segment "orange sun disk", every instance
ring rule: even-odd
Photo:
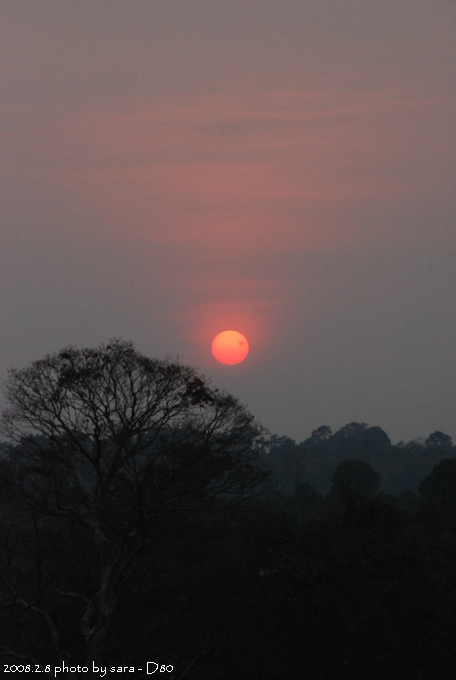
[[[249,345],[247,340],[244,335],[236,331],[229,330],[219,333],[214,339],[212,343],[212,352],[215,358],[221,363],[229,365],[233,365],[242,362],[246,357],[249,351]]]

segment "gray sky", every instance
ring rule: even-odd
[[[238,397],[270,431],[301,441],[323,423],[336,429],[353,420],[381,426],[395,442],[441,430],[456,438],[456,236],[455,183],[456,102],[456,6],[448,0],[343,0],[158,0],[0,0],[0,181],[0,375],[68,345],[94,346],[114,336],[133,341],[137,349],[151,356],[178,355]],[[237,366],[218,365],[209,349],[216,333],[232,328],[246,334],[250,344],[249,358]]]

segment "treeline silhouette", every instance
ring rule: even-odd
[[[404,490],[418,491],[419,485],[443,457],[456,457],[456,450],[450,436],[437,430],[424,439],[420,439],[392,444],[387,434],[379,426],[371,427],[364,423],[351,422],[333,433],[330,427],[322,426],[312,432],[311,437],[298,444],[288,437],[273,436],[265,443],[271,467],[277,480],[279,489],[287,494],[293,494],[299,482],[306,481],[323,494],[327,494],[331,486],[333,473],[337,465],[344,459],[353,459],[362,460],[370,464],[380,475],[380,488],[383,493],[397,495]]]
[[[267,435],[235,398],[215,389],[192,369],[173,361],[151,360],[137,353],[129,342],[116,340],[89,351],[70,348],[10,374],[3,387],[8,403],[1,422],[6,437],[0,455],[0,653],[3,662],[23,673],[38,667],[45,677],[55,677],[55,668],[82,666],[76,677],[100,677],[92,668],[113,669],[114,677],[145,677],[145,662],[155,662],[167,677],[204,680],[359,679],[439,680],[453,678],[456,660],[456,451],[449,436],[435,431],[425,441],[393,446],[383,429],[352,422],[334,433],[323,425],[302,443]]]

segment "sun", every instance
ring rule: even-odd
[[[237,364],[243,361],[246,357],[249,351],[249,345],[245,336],[238,332],[233,330],[228,330],[218,334],[214,339],[212,343],[212,352],[215,358],[221,363],[229,365]]]

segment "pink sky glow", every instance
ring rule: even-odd
[[[450,3],[419,0],[330,3],[298,0],[237,2],[113,0],[109,3],[62,0],[32,3],[19,0],[0,6],[3,74],[0,78],[2,159],[1,232],[2,284],[0,358],[2,373],[69,344],[93,345],[117,335],[134,341],[138,349],[154,356],[178,354],[238,396],[272,430],[301,440],[322,423],[337,427],[354,420],[382,426],[395,439],[441,429],[456,437],[454,418],[456,322],[456,233],[454,144],[456,137],[456,12]],[[251,346],[248,360],[231,368],[217,366],[209,350],[213,336],[231,327],[245,334]]]

